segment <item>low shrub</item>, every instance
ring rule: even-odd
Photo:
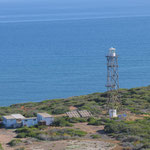
[[[65,126],[72,127],[73,126],[70,122],[66,120],[66,117],[58,117],[60,118],[56,118],[53,123],[52,126],[67,127]]]
[[[124,144],[125,145],[129,145],[133,147],[135,149],[140,149],[144,148],[146,149],[150,148],[150,129],[150,122],[149,118],[144,118],[146,119],[141,120],[143,119],[132,121],[114,121],[106,124],[105,129],[104,127],[105,132],[109,134],[117,139],[122,141]]]
[[[4,150],[1,144],[0,145],[0,150]]]
[[[37,127],[39,130],[43,130],[49,127],[45,125],[36,125],[38,126],[34,126]]]
[[[69,112],[69,108],[67,107],[63,107],[59,108],[55,108],[52,112],[52,114],[63,114],[67,112],[68,110]]]
[[[87,119],[85,118],[77,118],[75,117],[69,118],[67,116],[66,120],[71,123],[78,123],[83,122],[87,122]]]
[[[91,138],[96,139],[102,138],[101,137],[101,136],[97,134],[93,135],[91,135]]]
[[[8,144],[11,146],[16,146],[20,144],[21,143],[23,142],[19,139],[15,139],[11,140]]]
[[[64,135],[60,136],[62,135],[58,136],[60,135],[55,136],[51,136],[44,134],[40,134],[38,137],[39,140],[48,141],[52,141],[65,140],[70,139],[70,136],[65,135],[63,136]]]
[[[98,120],[94,118],[89,118],[88,121],[88,125],[93,125],[98,126],[103,124],[101,120],[102,119],[98,119]]]
[[[101,125],[105,125],[109,123],[113,123],[114,121],[115,120],[111,120],[107,118],[96,119],[92,117],[91,117],[86,121],[88,121],[88,125],[93,125],[97,126]]]
[[[38,135],[38,139],[43,140],[49,141],[50,139],[50,141],[63,140],[69,139],[77,137],[82,137],[86,135],[87,133],[83,131],[75,129],[52,129],[54,130],[50,130],[46,133],[42,133]]]
[[[38,128],[32,127],[27,128],[29,127],[22,127],[24,128],[20,128],[16,130],[17,136],[17,138],[21,138],[30,137],[36,137],[40,134],[40,130]]]
[[[77,137],[81,137],[86,135],[87,133],[83,131],[76,129],[64,128],[66,129],[59,129],[45,130],[47,131],[43,130],[39,130],[38,126],[37,128],[33,127],[27,128],[29,127],[24,127],[16,130],[17,136],[19,138],[31,137],[36,138],[42,140],[61,140]],[[13,141],[10,143],[14,142],[16,141]]]

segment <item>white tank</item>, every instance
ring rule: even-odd
[[[109,49],[109,55],[107,56],[111,56],[115,57],[116,55],[116,49],[112,47]]]
[[[117,117],[117,110],[115,109],[111,109],[110,108],[109,113],[110,118],[114,118]]]

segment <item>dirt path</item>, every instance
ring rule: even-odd
[[[0,142],[2,145],[4,149],[5,150],[12,150],[14,149],[10,147],[6,144],[9,142],[17,135],[13,132],[13,130],[0,129]]]
[[[97,131],[105,129],[104,128],[104,126],[100,126],[86,125],[89,123],[75,123],[74,126],[74,128],[79,128],[79,129],[88,133],[94,134],[98,132]]]
[[[79,139],[81,140],[70,140],[54,141],[37,142],[35,142],[29,145],[24,145],[25,149],[26,150],[115,150],[116,144],[113,144],[111,143],[98,140],[93,140],[81,139],[83,140]]]

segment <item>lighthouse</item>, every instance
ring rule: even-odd
[[[108,110],[110,118],[118,117],[117,116],[117,110],[119,102],[118,93],[119,88],[118,71],[118,56],[116,52],[116,49],[112,47],[109,50],[108,54],[106,55],[107,61],[107,84],[106,84],[108,96],[108,106],[109,112]]]

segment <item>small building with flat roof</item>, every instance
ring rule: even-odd
[[[53,123],[54,119],[54,117],[47,113],[39,113],[38,112],[37,117],[25,118],[23,115],[19,114],[13,114],[5,116],[3,116],[3,121],[2,121],[4,126],[7,128],[15,128],[25,126],[29,127],[32,126],[37,125],[38,123],[42,125],[51,125]]]
[[[3,118],[3,123],[6,128],[13,128],[14,124],[16,124],[16,120],[13,116],[9,115],[1,117]]]
[[[1,117],[3,118],[3,123],[6,128],[12,128],[21,127],[22,123],[22,119],[26,118],[20,114],[12,114],[10,115],[5,116]]]
[[[54,119],[55,118],[51,115],[47,113],[37,113],[37,119],[38,123],[42,122],[42,125],[44,121],[45,123],[45,125],[51,125],[53,123]]]

